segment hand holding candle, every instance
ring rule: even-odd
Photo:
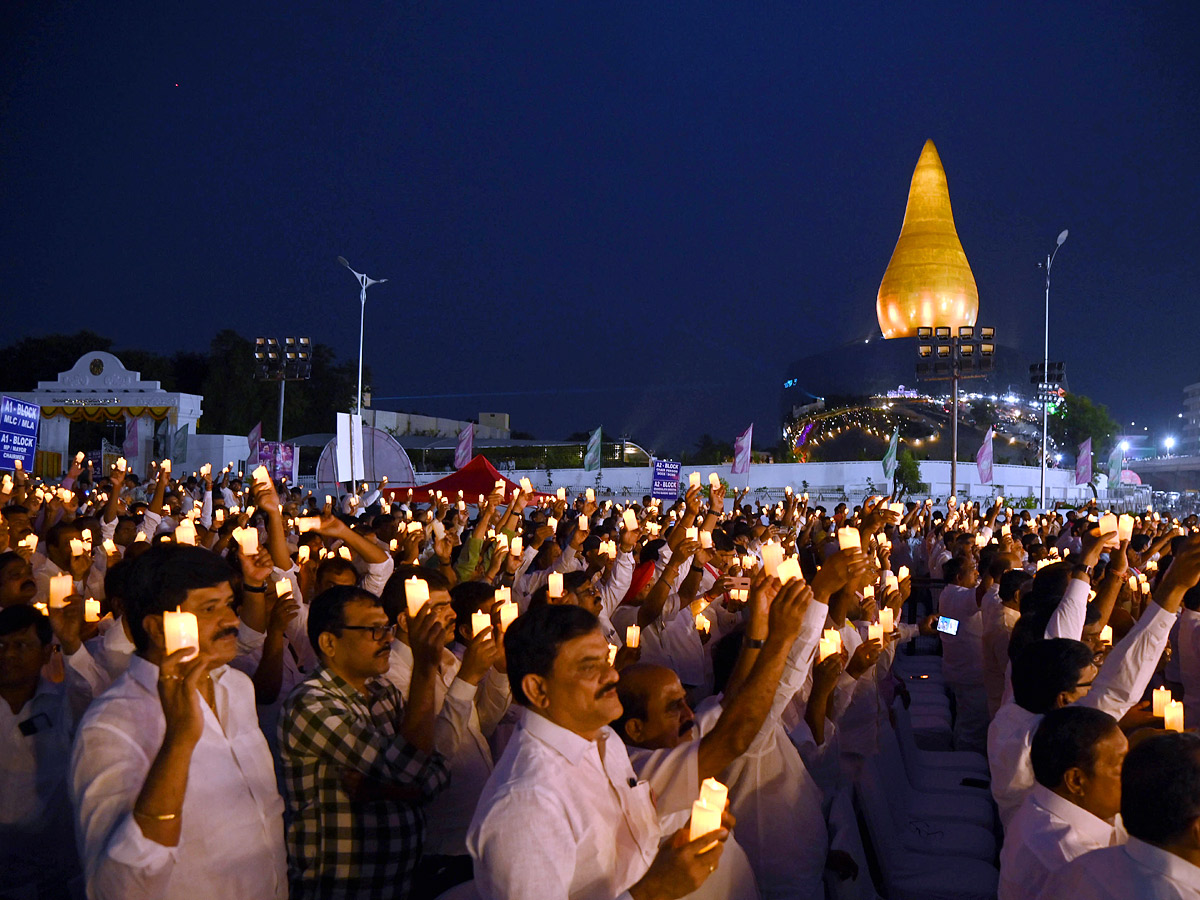
[[[428,583],[414,576],[413,578],[404,581],[407,610],[410,618],[415,617],[423,606],[430,601]]]

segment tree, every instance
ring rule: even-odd
[[[921,480],[919,463],[911,450],[906,448],[899,453],[897,460],[897,466],[895,474],[895,479],[897,490],[897,498],[902,497],[906,494],[915,494],[920,492],[923,488]]]
[[[1048,434],[1058,445],[1072,454],[1076,452],[1077,446],[1090,437],[1094,447],[1107,446],[1118,432],[1119,426],[1105,406],[1094,403],[1089,397],[1068,392],[1048,417]]]
[[[692,465],[717,465],[733,457],[733,444],[729,443],[716,441],[710,434],[705,433],[697,440],[695,453],[685,455],[685,461]]]
[[[113,341],[89,330],[82,330],[72,335],[57,334],[23,338],[3,348],[7,381],[3,387],[16,391],[36,391],[38,381],[55,381],[60,372],[68,371],[84,353],[96,351],[111,351]]]

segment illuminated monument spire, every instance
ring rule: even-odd
[[[878,322],[884,338],[916,336],[918,326],[946,326],[974,325],[978,311],[978,289],[954,225],[945,172],[933,141],[928,139],[920,155],[912,178],[901,232],[879,288],[877,303]]]

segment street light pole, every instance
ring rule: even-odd
[[[958,346],[958,338],[954,337],[955,357],[952,372],[952,392],[953,414],[952,418],[951,455],[950,496],[957,497],[957,471],[959,392],[959,371],[957,355]]]
[[[344,257],[338,256],[338,262],[347,268],[353,274],[360,285],[360,333],[358,365],[357,390],[353,413],[358,415],[361,423],[362,386],[363,352],[365,321],[365,304],[367,288],[374,284],[385,283],[388,279],[372,279],[367,276],[352,269]],[[352,421],[351,428],[351,472],[353,477],[353,469],[355,431]],[[356,481],[352,476],[351,481],[351,493],[355,492],[357,488]]]
[[[1049,374],[1048,344],[1049,332],[1049,303],[1050,275],[1053,260],[1058,250],[1067,239],[1068,231],[1064,229],[1058,236],[1054,251],[1048,254],[1046,264],[1044,349],[1042,383],[1048,382]],[[1046,473],[1048,410],[1048,402],[1043,396],[1042,403],[1042,438],[1040,466],[1040,498],[1039,505],[1044,510],[1046,506]]]

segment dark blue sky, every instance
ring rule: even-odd
[[[6,339],[89,326],[147,350],[199,349],[223,325],[246,333],[311,334],[351,360],[357,353],[357,286],[335,257],[390,282],[368,292],[366,354],[376,396],[424,397],[382,405],[466,418],[486,409],[512,412],[513,426],[551,439],[599,425],[666,452],[707,431],[727,440],[753,419],[760,445],[774,440],[782,375],[789,360],[875,330],[874,297],[900,228],[909,179],[925,138],[934,138],[946,168],[959,233],[980,289],[980,321],[1040,357],[1043,275],[1036,267],[1064,226],[1072,232],[1053,269],[1051,357],[1065,359],[1071,386],[1164,433],[1180,408],[1183,385],[1198,380],[1200,203],[1197,14],[1195,4],[829,4],[772,3],[148,4],[41,3],[5,4],[0,59],[0,282]],[[119,334],[112,325],[114,303],[126,310]]]

